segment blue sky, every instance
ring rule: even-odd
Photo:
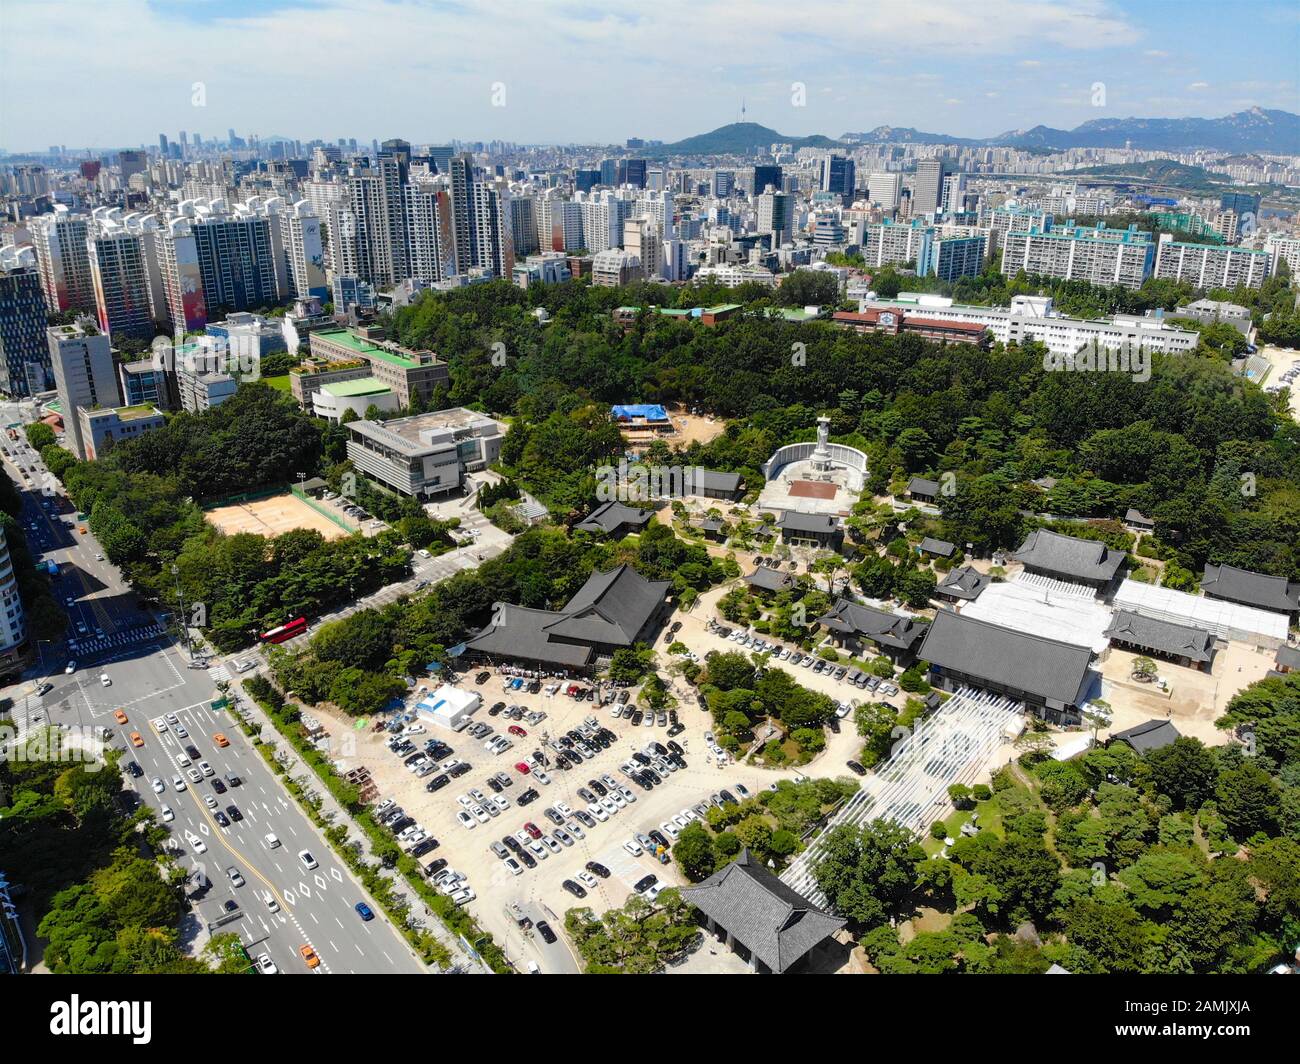
[[[1253,106],[1299,111],[1300,6],[1251,0],[874,0],[606,0],[132,0],[3,0],[0,4],[0,147],[14,152],[55,143],[102,149],[156,142],[158,132],[238,133],[326,138],[403,136],[418,143],[450,139],[609,143],[636,136],[672,141],[737,119],[743,97],[748,118],[790,135],[829,134],[894,125],[964,136],[987,136],[1040,123],[1069,128],[1095,117],[1218,117]]]

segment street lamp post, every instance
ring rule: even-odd
[[[188,629],[188,621],[182,589],[179,580],[179,565],[172,563],[171,570],[175,579],[176,591],[180,607],[180,621],[183,635],[190,660],[195,660]]]

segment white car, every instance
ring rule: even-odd
[[[186,774],[192,783],[198,784],[202,782],[202,777],[197,769],[191,768],[186,770]]]
[[[174,790],[182,792],[186,790],[186,782],[179,776],[174,776],[171,782]]]
[[[562,851],[560,844],[548,834],[542,836],[541,842],[552,854],[558,854]]]
[[[531,837],[526,847],[538,858],[544,860],[549,857],[549,852],[542,844],[539,840],[532,840]]]
[[[623,848],[631,855],[635,857],[643,854],[645,850],[634,840],[629,840],[623,843]]]
[[[489,814],[480,806],[474,804],[469,811],[479,824],[484,824],[489,823],[491,818]]]
[[[504,812],[511,808],[511,801],[503,795],[496,795],[491,800],[491,804],[500,812]]]
[[[189,734],[187,730],[183,725],[176,723],[173,727],[175,735],[182,739],[187,738]]]
[[[573,817],[573,810],[563,801],[555,802],[555,808],[558,813],[567,819]]]
[[[575,874],[575,878],[590,890],[594,890],[598,889],[599,883],[593,875],[585,870],[581,870]]]
[[[618,811],[618,806],[612,801],[610,797],[604,797],[599,799],[598,805],[602,808],[611,816],[615,815]]]
[[[215,797],[209,794],[205,794],[203,798],[204,804],[210,809],[216,810],[217,804]]]
[[[273,849],[278,848],[281,844],[277,836],[273,833],[267,833],[264,837],[264,842],[268,849]]]
[[[671,839],[675,840],[680,834],[680,829],[673,821],[665,821],[660,826],[660,830]]]
[[[476,896],[472,888],[468,887],[464,887],[453,892],[450,897],[453,902],[458,905],[463,905],[470,901],[474,900]]]
[[[73,660],[68,662],[64,670],[64,674],[73,674],[76,670],[77,664],[75,660]]]
[[[467,811],[463,809],[457,812],[456,818],[461,825],[468,829],[475,829],[478,825],[476,821]]]
[[[309,871],[318,868],[318,863],[309,851],[303,849],[298,855],[300,860]]]
[[[616,808],[623,808],[627,805],[626,800],[617,788],[610,790],[608,798],[601,801],[611,801]]]
[[[112,682],[107,673],[101,673],[99,678],[102,686],[106,687],[111,686]]]
[[[477,788],[473,788],[469,791],[469,795],[475,803],[484,804],[487,800],[481,789]]]
[[[200,837],[189,831],[185,831],[185,837],[187,841],[197,853],[201,853],[206,852],[206,845]]]
[[[151,782],[152,788],[154,792],[159,794],[163,793],[165,789],[165,785],[163,781],[160,777],[154,777]]]
[[[157,732],[164,732],[168,731],[168,726],[166,721],[161,717],[153,720],[153,726]]]
[[[268,954],[264,953],[257,957],[257,965],[258,971],[262,974],[278,974],[278,968]]]
[[[609,815],[604,808],[597,804],[591,804],[586,807],[586,812],[595,819],[600,822],[605,822],[609,820]]]
[[[533,777],[545,785],[549,785],[552,781],[548,774],[543,770],[539,768],[535,768],[532,773]]]
[[[466,794],[457,795],[457,802],[465,809],[469,809],[474,803],[472,799]]]
[[[629,805],[637,801],[635,793],[625,786],[620,785],[618,791]]]
[[[210,777],[214,775],[214,771],[208,762],[204,761],[201,761],[198,767],[203,776]]]
[[[583,829],[576,820],[569,820],[565,826],[567,831],[577,839],[581,839],[585,838],[585,833]]]
[[[170,807],[163,805],[161,808],[161,819],[165,822],[170,822],[174,820],[174,813]]]

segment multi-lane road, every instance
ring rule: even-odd
[[[192,667],[185,649],[165,635],[109,562],[59,487],[43,492],[44,470],[24,442],[4,438],[0,445],[6,472],[23,490],[22,524],[35,558],[60,563],[52,587],[71,618],[68,638],[39,644],[36,666],[6,692],[14,701],[13,715],[20,727],[47,722],[70,729],[109,729],[111,744],[122,751],[125,785],[156,811],[172,831],[181,862],[204,873],[211,885],[194,903],[197,916],[210,932],[236,932],[254,959],[266,953],[280,972],[416,973],[428,970],[281,786],[226,710],[212,709],[221,670]],[[195,784],[187,773],[205,761],[212,771]],[[310,970],[299,953],[309,945],[321,961]],[[376,915],[365,921],[354,908],[364,901]],[[309,851],[317,867],[307,868],[299,852]],[[226,871],[234,868],[245,882],[237,887]],[[220,748],[212,736],[220,731],[230,744]],[[43,696],[36,693],[45,681],[53,686]],[[163,792],[155,793],[153,779],[162,780]],[[185,752],[187,745],[198,749],[198,759]],[[129,772],[132,762],[141,768],[138,777]]]

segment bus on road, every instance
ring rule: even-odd
[[[307,623],[304,617],[299,617],[292,620],[261,634],[259,638],[263,643],[281,643],[303,633],[307,630]]]

